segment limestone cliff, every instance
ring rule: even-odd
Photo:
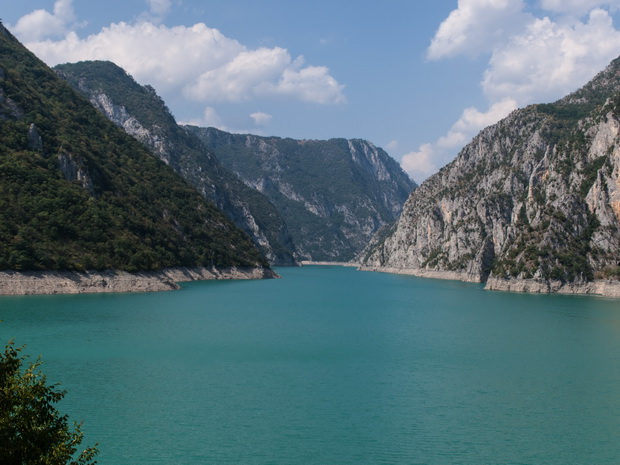
[[[268,197],[281,213],[293,238],[298,256],[303,260],[344,262],[353,259],[366,245],[376,231],[387,224],[393,223],[400,213],[404,201],[416,185],[386,152],[367,141],[359,139],[299,140],[227,133],[213,128],[186,127],[212,149],[225,166],[239,176],[247,185],[256,189]]]
[[[478,282],[489,282],[488,288],[519,290],[558,291],[572,287],[577,291],[594,292],[588,284],[595,280],[608,280],[613,284],[620,276],[620,60],[615,60],[611,65],[580,90],[553,104],[534,105],[515,111],[502,121],[481,131],[458,155],[456,159],[422,184],[408,199],[397,225],[367,250],[361,260],[365,267],[373,269],[405,270],[413,274],[443,276]],[[537,284],[519,288],[515,282]]]

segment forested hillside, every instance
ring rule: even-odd
[[[291,265],[295,263],[294,246],[282,217],[273,204],[263,195],[254,189],[245,185],[237,176],[225,168],[207,147],[199,141],[197,137],[178,125],[167,107],[152,87],[140,85],[121,68],[111,62],[101,61],[90,61],[57,66],[55,70],[109,119],[139,141],[192,185],[207,199],[211,201],[237,225],[247,233],[273,265]]]
[[[140,144],[108,121],[85,99],[19,43],[4,27],[0,25],[0,270],[83,270],[92,269],[149,270],[182,265],[250,266],[267,264],[264,259],[244,234],[160,160],[154,157]]]
[[[367,141],[359,139],[303,140],[229,133],[212,128],[188,127],[212,150],[225,166],[236,174],[248,185],[263,193],[277,207],[285,221],[295,244],[298,256],[305,260],[345,261],[352,260],[366,245],[376,231],[396,220],[407,197],[416,185],[395,161],[386,152]]]

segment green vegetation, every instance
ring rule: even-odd
[[[385,154],[378,152],[378,156],[386,166],[390,176],[389,180],[378,180],[377,174],[363,155],[368,148],[365,141],[358,140],[334,139],[324,141],[229,134],[213,128],[187,127],[194,133],[212,150],[227,168],[236,173],[249,185],[263,185],[262,191],[280,212],[296,245],[304,258],[310,257],[314,260],[350,260],[365,247],[370,239],[370,234],[382,226],[393,222],[397,215],[391,208],[393,204],[402,205],[416,185],[402,171],[397,162]],[[357,153],[358,161],[352,159],[350,143]],[[367,228],[369,233],[360,232],[361,228]]]
[[[162,159],[208,200],[213,202],[240,228],[254,238],[256,246],[272,259],[275,264],[288,265],[295,263],[292,254],[293,247],[284,222],[275,206],[260,192],[243,184],[239,178],[223,166],[220,162],[196,136],[178,125],[163,101],[151,87],[140,85],[120,67],[108,61],[90,61],[71,64],[58,65],[54,70],[88,99],[99,99],[102,92],[116,108],[124,108],[128,115],[138,120],[143,127],[149,131],[150,135],[139,140]],[[265,237],[269,244],[264,244]],[[257,225],[259,232],[254,231]],[[156,146],[154,141],[161,145]]]
[[[25,270],[69,269],[76,270],[113,268],[130,271],[149,270],[173,266],[251,266],[266,263],[245,235],[169,168],[150,154],[143,146],[110,123],[84,99],[6,32],[0,35],[0,198],[0,269]],[[31,126],[41,136],[42,145],[32,144]],[[70,164],[72,169],[62,169],[61,159]]]
[[[587,164],[583,171],[584,178],[580,186],[579,192],[581,197],[585,199],[590,189],[591,189],[597,178],[599,170],[603,167],[608,158],[607,156],[602,156]]]
[[[83,439],[83,435],[79,423],[70,428],[68,416],[62,414],[54,407],[65,395],[64,391],[58,390],[56,385],[48,385],[46,376],[39,370],[41,359],[24,367],[26,357],[20,354],[21,348],[15,348],[13,343],[9,341],[0,357],[0,462],[4,465],[86,465],[97,463],[93,460],[98,451],[96,447],[89,447],[80,452],[76,459],[75,455]]]
[[[162,127],[171,126],[176,126],[176,122],[166,105],[151,86],[142,86],[134,81],[132,77],[127,74],[125,70],[110,62],[102,61],[85,61],[73,64],[61,64],[54,68],[60,76],[72,85],[76,90],[87,91],[81,87],[86,86],[91,90],[99,91],[111,98],[113,102],[120,102],[129,114],[135,117],[146,127],[158,126]]]

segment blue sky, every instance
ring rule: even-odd
[[[179,122],[218,127],[224,130],[303,139],[364,138],[386,149],[418,183],[451,160],[479,130],[507,115],[511,110],[532,103],[553,101],[581,86],[620,54],[620,0],[603,2],[592,0],[436,0],[431,2],[411,0],[323,0],[303,1],[275,0],[73,0],[2,0],[2,21],[29,48],[49,65],[91,59],[108,59],[124,67],[140,84],[151,84],[164,99]]]

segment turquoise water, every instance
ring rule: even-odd
[[[60,408],[74,419],[83,419],[87,445],[99,441],[100,465],[147,464],[613,464],[620,463],[620,301],[600,298],[528,295],[486,292],[478,285],[358,271],[350,268],[312,266],[279,270],[282,280],[206,282],[189,283],[179,292],[143,294],[10,297],[0,298],[0,336],[27,345],[27,353],[43,356],[49,381],[61,383],[68,393]]]

